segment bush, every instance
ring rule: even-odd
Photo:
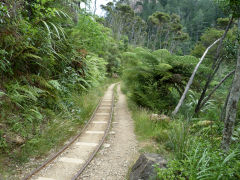
[[[211,145],[206,142],[199,142],[199,139],[195,138],[197,139],[193,139],[193,143],[186,152],[184,158],[180,159],[171,160],[168,165],[168,169],[158,169],[158,178],[167,180],[170,179],[204,179],[208,180],[223,179],[239,179],[240,175],[240,163],[239,165],[240,151],[235,149],[227,154],[222,152],[216,147],[212,148]]]
[[[121,43],[114,40],[111,34],[111,30],[98,23],[92,16],[82,10],[78,12],[72,11],[72,8],[76,8],[76,3],[61,1],[45,0],[43,1],[33,1],[26,3],[22,3],[18,1],[8,1],[0,2],[0,78],[0,155],[1,163],[5,161],[5,155],[12,164],[18,160],[22,161],[35,156],[39,156],[45,153],[56,144],[59,145],[73,134],[84,122],[89,116],[95,106],[101,91],[95,92],[96,96],[92,94],[94,98],[86,99],[81,99],[86,93],[103,85],[106,80],[107,72],[110,74],[118,72],[121,66],[119,46],[123,46],[126,51],[126,44]],[[20,137],[24,139],[24,143],[21,145],[7,141],[7,137],[12,134]],[[51,130],[56,130],[56,134],[51,134]],[[80,104],[75,100],[81,101],[85,104]],[[6,169],[0,168],[1,173]],[[65,129],[61,126],[66,125]]]
[[[125,69],[123,72],[123,78],[124,82],[128,88],[130,98],[140,105],[151,109],[156,112],[168,112],[172,110],[175,106],[178,100],[184,89],[186,83],[191,75],[193,69],[198,62],[198,59],[192,56],[180,56],[172,55],[166,50],[158,50],[151,53],[149,50],[142,48],[136,48],[131,52],[127,52],[123,54],[122,59]],[[203,74],[209,69],[204,66],[201,66],[198,76],[198,80],[204,77]],[[196,80],[194,84],[195,88],[199,86]]]

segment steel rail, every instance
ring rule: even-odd
[[[107,129],[106,129],[103,137],[100,143],[93,153],[90,156],[86,162],[82,167],[72,179],[73,180],[77,180],[78,178],[83,172],[89,164],[93,159],[102,146],[109,132],[111,124],[114,111],[114,87],[113,89],[112,100],[111,109],[110,116],[108,122]]]
[[[101,98],[98,103],[98,104],[95,109],[92,115],[89,120],[85,125],[84,127],[79,134],[75,136],[72,140],[56,153],[51,157],[47,160],[41,165],[36,169],[31,172],[26,176],[21,180],[28,180],[33,176],[39,172],[45,167],[53,161],[58,157],[70,146],[77,140],[88,127],[91,122],[95,116],[97,111],[98,110],[100,105],[103,100],[103,98]]]

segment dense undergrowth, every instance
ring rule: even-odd
[[[167,50],[161,49],[151,52],[150,50],[142,48],[136,48],[129,52],[123,53],[123,66],[127,67],[123,70],[123,79],[125,83],[128,88],[128,92],[131,99],[137,103],[142,106],[147,107],[154,111],[159,112],[168,112],[172,110],[183,91],[186,83],[191,74],[193,67],[198,63],[198,59],[192,56],[179,56],[172,54],[170,54]],[[199,81],[194,83],[194,88],[198,88],[201,84],[201,80],[208,69],[208,67],[203,65],[200,69],[198,76]]]
[[[153,142],[153,146],[147,145],[143,151],[154,151],[164,156],[169,160],[167,169],[157,169],[157,173],[158,179],[193,179],[191,180],[200,179],[231,179],[235,180],[240,178],[240,156],[239,145],[240,133],[239,108],[230,149],[227,153],[221,149],[222,134],[224,122],[220,120],[221,113],[228,90],[231,85],[232,79],[228,78],[206,103],[198,114],[195,114],[194,110],[198,102],[201,90],[208,73],[211,72],[209,65],[213,59],[214,51],[210,52],[205,62],[201,65],[185,101],[176,117],[171,117],[171,113],[177,102],[180,98],[187,82],[195,66],[199,60],[193,56],[178,56],[170,53],[164,49],[152,51],[142,48],[130,48],[128,52],[123,53],[123,66],[125,67],[123,73],[123,90],[128,97],[128,103],[132,112],[132,116],[135,122],[135,131],[141,140],[148,142]],[[226,60],[220,68],[219,72],[210,85],[210,88],[214,88],[219,82],[234,66],[233,61],[236,55],[228,56],[229,53],[234,52],[234,48],[230,51],[225,47],[222,59]],[[212,29],[203,34],[202,41],[199,42],[193,51],[193,55],[197,56],[196,53],[202,54],[204,47],[211,41],[207,38],[211,37],[212,41],[222,35],[220,34],[213,36]],[[234,32],[234,27],[224,45],[226,46],[234,37],[231,33]],[[160,115],[165,113],[164,118],[156,119],[151,115],[155,113]]]
[[[203,87],[209,75],[213,74],[212,80],[208,87],[207,93],[217,85],[225,75],[235,68],[240,37],[237,22],[234,20],[223,43],[223,47],[217,58],[220,62],[215,73],[213,66],[215,60],[217,47],[211,49],[199,69],[184,103],[178,115],[170,119],[170,114],[180,98],[195,66],[206,48],[214,41],[222,36],[229,19],[225,18],[219,18],[214,26],[206,30],[192,50],[191,55],[178,56],[186,53],[178,51],[184,47],[184,39],[188,38],[180,22],[179,16],[172,14],[170,19],[168,14],[160,12],[151,15],[153,29],[145,33],[144,21],[123,1],[116,3],[110,3],[102,8],[107,11],[106,19],[91,15],[81,8],[80,3],[89,3],[89,1],[61,0],[10,0],[0,1],[0,150],[0,172],[6,179],[15,173],[16,166],[21,166],[31,158],[36,159],[43,157],[52,149],[56,149],[61,145],[81,128],[90,115],[108,82],[107,77],[122,75],[124,85],[123,90],[127,94],[129,104],[136,127],[136,132],[140,138],[158,144],[152,150],[166,156],[169,161],[167,169],[157,169],[159,179],[240,179],[240,154],[239,150],[240,136],[240,112],[239,108],[232,139],[232,143],[228,152],[221,151],[220,146],[224,122],[219,118],[232,81],[232,75],[228,78],[203,106],[199,112],[195,113],[195,108],[197,104]],[[153,113],[169,115],[169,117],[161,121],[150,118]],[[136,46],[147,44],[154,50]],[[170,50],[159,49],[170,45]],[[172,39],[170,44],[160,43]],[[236,11],[240,7],[237,1],[230,1],[238,4]],[[127,45],[129,41],[133,46]],[[106,28],[105,24],[112,29]],[[178,55],[172,54],[177,51]]]
[[[167,169],[157,169],[158,174],[157,179],[171,180],[180,179],[193,179],[191,180],[200,179],[239,179],[240,166],[239,161],[240,157],[239,144],[239,128],[235,133],[234,140],[235,138],[234,144],[228,153],[223,152],[220,148],[222,123],[206,120],[203,118],[188,119],[186,122],[186,117],[180,116],[173,120],[157,120],[151,119],[152,111],[142,107],[140,107],[128,97],[128,104],[132,113],[132,117],[135,123],[135,131],[140,141],[147,142],[143,148],[143,152],[155,152],[165,157],[169,161]],[[126,87],[123,87],[123,91],[127,93]],[[152,145],[148,142],[154,142]]]
[[[120,54],[126,46],[123,41],[114,41],[111,30],[98,23],[98,18],[91,15],[81,8],[73,1],[57,0],[15,1],[12,0],[0,2],[0,113],[0,173],[7,177],[15,173],[10,171],[18,165],[22,165],[23,162],[27,162],[30,158],[39,158],[47,154],[50,149],[55,148],[61,145],[79,129],[89,117],[108,83],[108,78],[117,73],[120,66]]]
[[[16,164],[21,167],[24,162],[28,162],[29,159],[33,159],[37,160],[42,157],[49,154],[48,153],[52,150],[56,151],[71,137],[77,133],[84,125],[89,119],[98,102],[109,84],[113,81],[106,82],[98,87],[91,89],[87,92],[80,93],[76,92],[71,93],[65,101],[69,102],[72,106],[64,109],[58,113],[44,114],[46,118],[41,124],[38,132],[27,140],[24,144],[19,147],[15,148],[15,150],[13,146],[8,146],[4,147],[5,153],[1,155],[1,165],[0,167],[2,176],[6,178],[10,177],[17,174],[16,170],[22,170],[26,168],[16,169]],[[29,135],[33,134],[30,132],[26,132],[26,129],[23,130]],[[27,123],[24,125],[29,126],[29,124]]]

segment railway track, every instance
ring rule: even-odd
[[[55,154],[39,167],[22,179],[25,180],[76,180],[81,174],[91,161],[102,146],[107,135],[108,135],[110,127],[113,114],[114,104],[114,94],[113,89],[115,85],[113,83],[105,93],[92,115],[90,119],[83,129],[83,130],[58,152]]]

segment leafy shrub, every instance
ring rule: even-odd
[[[166,147],[172,151],[177,159],[182,159],[184,155],[188,150],[191,142],[189,136],[189,128],[185,123],[179,122],[178,123],[174,123],[174,124],[170,130],[169,129],[168,136],[168,140],[166,143]]]
[[[239,150],[234,150],[227,154],[222,152],[217,148],[212,148],[205,140],[205,143],[201,142],[200,143],[198,139],[194,139],[195,143],[193,143],[185,153],[185,157],[179,160],[178,159],[170,161],[167,169],[158,169],[158,178],[161,179],[206,179],[210,180],[219,179],[239,179],[240,175],[240,169],[239,162],[240,154]]]
[[[184,85],[188,80],[191,75],[193,69],[198,62],[198,59],[192,56],[180,56],[172,55],[166,50],[158,50],[151,53],[150,51],[143,48],[137,48],[130,52],[123,53],[122,59],[125,69],[123,72],[123,78],[129,91],[129,96],[136,102],[140,105],[151,109],[155,111],[166,112],[171,111],[176,104],[179,97],[182,93],[184,89]],[[208,68],[204,66],[201,66],[198,76],[198,78],[203,77],[204,72],[208,70]],[[199,86],[197,82],[194,83],[195,87]]]
[[[95,19],[86,12],[73,12],[71,8],[76,8],[76,3],[72,1],[67,3],[64,1],[43,0],[45,1],[29,1],[28,3],[15,1],[8,1],[0,2],[0,75],[1,79],[0,84],[0,146],[1,162],[5,161],[3,156],[12,156],[12,161],[25,160],[32,156],[38,156],[45,153],[56,144],[58,145],[68,138],[81,126],[91,113],[102,91],[98,91],[91,94],[92,97],[85,98],[87,92],[91,92],[91,89],[96,88],[106,81],[107,70],[109,74],[119,72],[118,68],[121,67],[120,53],[119,46],[126,46],[126,42],[123,44],[114,40],[109,29],[95,21]],[[19,135],[25,140],[24,144],[20,145],[8,142],[5,137],[9,134]],[[51,134],[51,130],[56,130],[56,134]],[[6,130],[2,131],[2,125]],[[4,170],[0,168],[1,174]],[[13,151],[10,155],[10,150]]]

